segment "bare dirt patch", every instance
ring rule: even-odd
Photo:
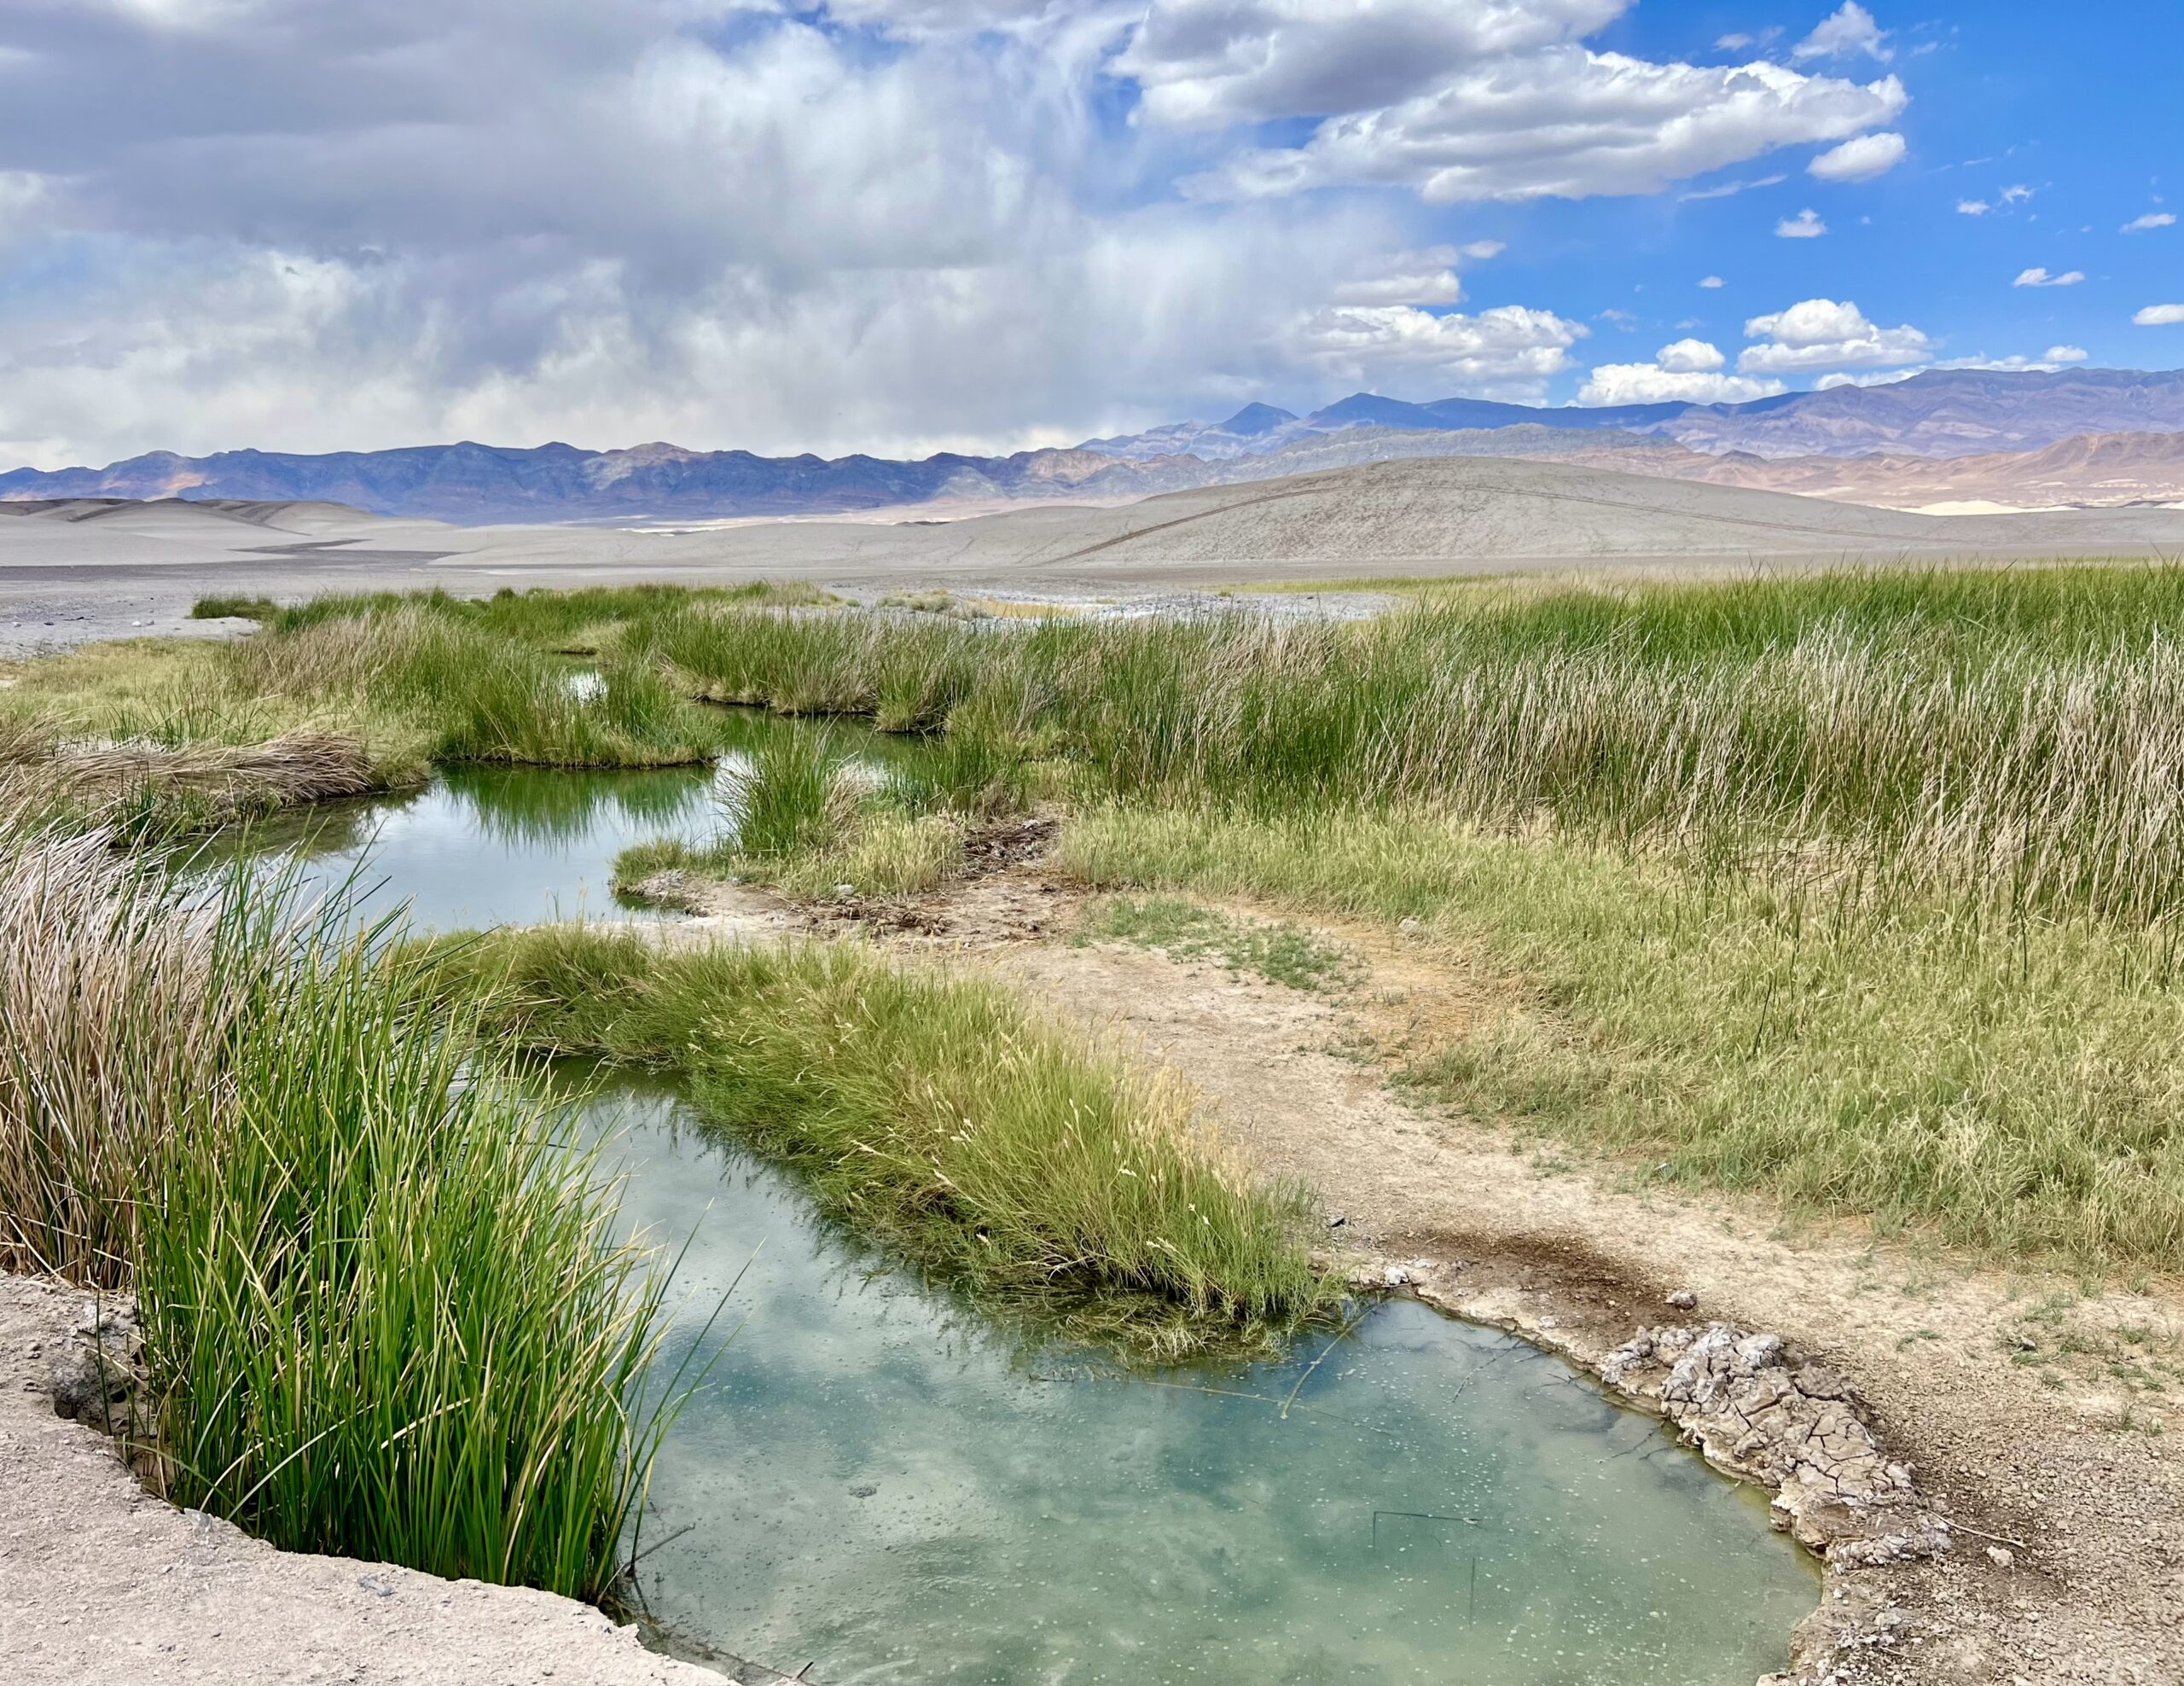
[[[416,1686],[527,1686],[557,1679],[593,1686],[717,1686],[721,1673],[644,1651],[633,1628],[618,1627],[595,1608],[543,1591],[446,1580],[398,1567],[282,1551],[203,1513],[181,1511],[147,1494],[102,1435],[56,1415],[50,1389],[53,1360],[65,1353],[89,1295],[42,1280],[0,1274],[0,1672],[12,1686],[73,1686],[86,1681],[265,1686],[369,1681]],[[781,1679],[760,1670],[736,1678]]]
[[[1787,1359],[1732,1377],[1733,1352],[1713,1366],[1722,1409],[1789,1399],[1808,1419],[1843,1400],[1876,1439],[1877,1471],[1900,1468],[1917,1501],[1888,1526],[1915,1538],[1921,1515],[1947,1523],[1948,1546],[1931,1555],[1852,1541],[1829,1550],[1823,1605],[1795,1637],[1796,1677],[1815,1682],[2178,1681],[2184,1666],[2184,1440],[2166,1431],[2184,1426],[2184,1293],[2155,1282],[2131,1292],[2034,1271],[2016,1273],[1844,1226],[1789,1225],[1763,1201],[1686,1195],[1647,1181],[1643,1166],[1584,1157],[1481,1120],[1407,1101],[1388,1084],[1388,1050],[1461,1038],[1494,1015],[1494,975],[1416,937],[1327,923],[1317,933],[1351,949],[1361,963],[1340,990],[1310,993],[1139,948],[1081,940],[1082,893],[1044,874],[1033,856],[896,909],[771,907],[771,921],[837,930],[853,919],[888,944],[995,971],[1069,1017],[1176,1068],[1205,1097],[1207,1119],[1268,1174],[1300,1178],[1319,1193],[1331,1262],[1549,1346],[1670,1416],[1722,1467],[1778,1482],[1765,1448],[1740,1457],[1722,1422],[1672,1399],[1671,1365],[1716,1323],[1781,1336]],[[1814,1377],[1809,1396],[1779,1377]]]

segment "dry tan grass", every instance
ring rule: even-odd
[[[149,1154],[183,1121],[177,1110],[212,1096],[235,992],[214,988],[218,946],[213,915],[178,904],[163,886],[113,848],[111,836],[92,832],[0,840],[0,1268],[52,1271],[84,1284],[117,1288],[126,1279],[136,1217],[135,1200]]]
[[[322,731],[294,730],[253,745],[202,743],[171,747],[142,740],[87,743],[66,741],[49,723],[29,718],[0,720],[0,802],[15,808],[61,808],[96,819],[116,812],[182,803],[202,823],[217,823],[247,814],[371,791],[382,783],[363,743],[354,736]]]

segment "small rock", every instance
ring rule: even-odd
[[[834,893],[836,898],[845,899],[851,898],[855,895],[855,886],[846,883],[839,883],[834,887]]]
[[[876,1485],[869,1483],[861,1483],[851,1486],[848,1490],[851,1496],[859,1499],[868,1498],[876,1494],[879,1490]]]
[[[1386,1286],[1391,1288],[1401,1288],[1409,1284],[1411,1279],[1409,1273],[1401,1266],[1389,1266],[1385,1271],[1384,1280]]]
[[[2014,1555],[2009,1549],[1998,1545],[1990,1545],[1986,1549],[1986,1555],[1997,1567],[2007,1569],[2014,1564]]]
[[[1695,1309],[1699,1303],[1699,1297],[1694,1290],[1685,1288],[1672,1290],[1664,1296],[1665,1303],[1673,1308],[1687,1311]]]
[[[1331,1230],[1343,1227],[1347,1222],[1346,1214],[1336,1213],[1328,1217],[1326,1221],[1326,1226]]]
[[[1422,933],[1425,928],[1421,921],[1414,917],[1406,916],[1398,922],[1397,929],[1401,933],[1408,935],[1415,935]]]

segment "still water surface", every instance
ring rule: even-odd
[[[1110,1683],[1747,1682],[1786,1663],[1788,1631],[1818,1602],[1815,1567],[1768,1527],[1764,1507],[1553,1357],[1406,1300],[1376,1308],[1339,1346],[1308,1340],[1287,1362],[1124,1376],[1072,1350],[1035,1351],[858,1248],[777,1172],[692,1124],[669,1093],[624,1089],[600,1103],[629,1175],[624,1217],[674,1246],[692,1238],[679,1280],[685,1343],[741,1271],[725,1323],[743,1320],[704,1392],[681,1417],[656,1469],[642,1590],[658,1619],[723,1649],[825,1682]]]
[[[822,1682],[1178,1683],[1416,1686],[1460,1682],[1748,1681],[1785,1663],[1787,1632],[1818,1601],[1816,1568],[1767,1526],[1764,1507],[1548,1354],[1403,1300],[1374,1309],[1342,1343],[1309,1340],[1287,1361],[1129,1377],[1072,1348],[1037,1349],[857,1246],[777,1171],[694,1125],[671,1093],[617,1084],[593,1110],[627,1179],[624,1218],[683,1256],[676,1340],[686,1350],[724,1294],[735,1338],[663,1450],[643,1532],[642,1594],[660,1621],[706,1644]],[[650,917],[615,905],[608,884],[616,852],[660,835],[703,841],[732,823],[739,753],[717,769],[602,774],[476,769],[444,773],[420,793],[327,807],[256,834],[247,847],[292,859],[314,887],[367,886],[376,911],[408,904],[412,925],[432,930],[566,916]],[[863,733],[844,741],[875,764],[916,751]]]

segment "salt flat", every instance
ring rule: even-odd
[[[2141,509],[1940,517],[1772,492],[1521,459],[1449,457],[1384,462],[1250,484],[1170,493],[1123,506],[1041,505],[949,522],[788,520],[690,531],[570,526],[463,526],[376,517],[324,503],[0,503],[0,648],[183,629],[190,602],[211,593],[299,596],[325,590],[444,589],[466,595],[523,586],[659,581],[704,584],[765,577],[880,590],[925,585],[1109,596],[1262,580],[1629,568],[1719,571],[1753,565],[2164,555],[2184,554],[2184,509]]]

